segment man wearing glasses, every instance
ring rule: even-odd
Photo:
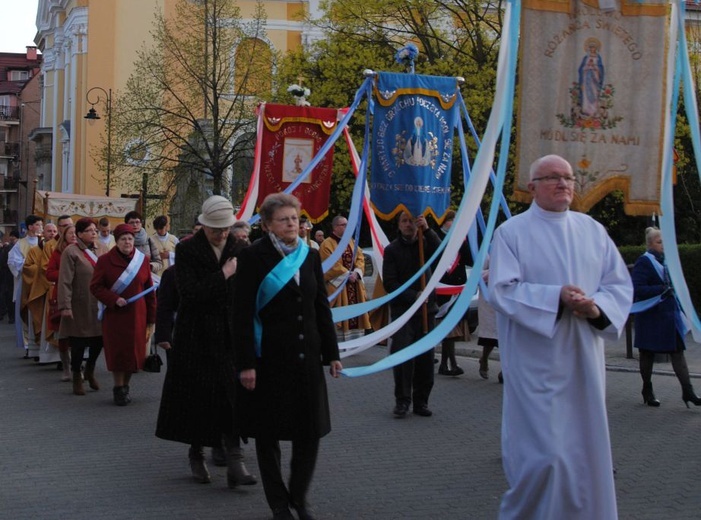
[[[570,164],[560,156],[550,155],[536,160],[531,166],[528,188],[534,199],[528,211],[510,219],[496,230],[492,247],[489,281],[489,300],[498,312],[497,323],[504,383],[502,430],[503,465],[509,487],[501,501],[500,518],[617,518],[617,510],[605,398],[605,365],[603,336],[618,337],[626,321],[632,301],[632,286],[627,268],[614,244],[601,225],[586,215],[568,210],[574,195],[575,178]]]
[[[135,235],[134,243],[135,247],[145,255],[149,260],[152,273],[157,273],[161,271],[163,267],[163,261],[162,261],[157,247],[152,238],[150,238],[143,227],[143,219],[140,213],[136,211],[130,211],[125,216],[124,223],[131,225],[135,231]]]

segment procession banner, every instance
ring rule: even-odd
[[[515,199],[528,203],[529,166],[535,159],[548,154],[560,154],[572,164],[576,180],[573,208],[585,212],[612,190],[623,190],[625,212],[632,215],[645,215],[660,211],[660,192],[667,93],[669,88],[669,68],[674,65],[669,52],[675,45],[670,39],[670,5],[665,1],[629,0],[606,3],[605,10],[599,9],[599,0],[523,0],[517,138],[517,179],[514,190]]]
[[[281,192],[298,178],[326,142],[337,126],[337,110],[325,108],[269,104],[265,104],[259,115],[263,120],[260,178],[258,206],[268,194]],[[330,149],[322,160],[292,193],[302,203],[302,213],[306,214],[313,223],[323,220],[328,212],[334,149]]]
[[[373,122],[372,175],[370,183],[371,199],[375,212],[384,219],[390,219],[400,212],[405,210],[414,216],[432,214],[437,221],[441,222],[450,204],[450,193],[453,138],[458,117],[458,84],[455,78],[379,72],[373,89],[376,100]]]

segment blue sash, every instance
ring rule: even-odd
[[[663,283],[671,287],[671,283],[667,271],[666,266],[660,262],[653,254],[647,252],[643,254],[650,260],[653,267]],[[675,298],[674,319],[676,329],[682,338],[689,332],[689,328],[685,322],[682,314],[681,307],[676,299],[676,293],[673,297]],[[662,295],[640,302],[636,302],[633,306],[631,312],[640,312],[648,309],[658,304],[662,299]],[[636,304],[640,304],[638,308],[636,310]]]
[[[660,263],[654,255],[649,252],[643,253],[650,261],[653,267],[656,271],[661,280],[665,283],[668,283],[669,281],[665,275],[665,269],[664,265]]]
[[[137,275],[143,262],[145,255],[136,248],[132,259],[118,279],[114,283],[110,290],[119,295],[130,285]],[[103,302],[98,302],[98,320],[102,320],[106,306]]]
[[[290,280],[300,268],[307,256],[309,248],[303,241],[298,239],[298,247],[291,253],[280,260],[276,265],[267,275],[261,283],[256,296],[256,306],[254,314],[254,336],[256,357],[260,358],[262,353],[262,324],[259,313]]]

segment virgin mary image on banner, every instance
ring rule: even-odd
[[[426,136],[422,134],[424,123],[422,117],[417,116],[414,120],[414,131],[407,140],[404,147],[403,154],[405,164],[413,166],[427,166],[431,164],[432,153],[436,151],[436,138],[430,139]]]
[[[601,44],[598,39],[591,37],[586,40],[585,45],[586,54],[582,60],[579,70],[580,105],[582,114],[589,117],[596,116],[599,111],[599,97],[603,86],[604,76],[604,70],[603,61],[599,51]]]
[[[517,181],[514,187],[514,199],[523,202],[530,202],[531,196],[528,190],[529,165],[539,157],[551,154],[566,157],[573,167],[575,182],[572,209],[586,212],[610,192],[620,190],[624,195],[624,211],[631,215],[645,215],[660,211],[659,201],[666,113],[664,106],[671,98],[666,82],[674,65],[676,45],[668,40],[672,35],[669,4],[651,0],[619,0],[612,9],[601,10],[599,2],[592,0],[523,0],[521,27],[517,138]]]

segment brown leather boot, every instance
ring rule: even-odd
[[[100,387],[98,382],[94,376],[95,364],[86,364],[84,374],[84,378],[89,384],[90,388],[97,391]]]
[[[73,375],[73,391],[74,395],[86,395],[83,387],[83,381],[81,372],[73,372],[72,377]]]

